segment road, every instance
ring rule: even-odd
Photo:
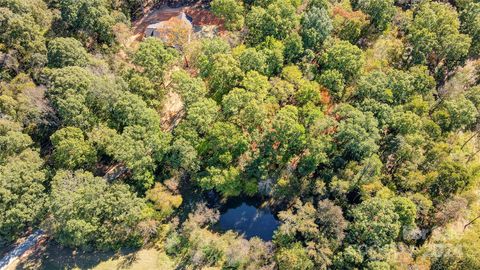
[[[45,232],[41,230],[37,230],[29,236],[26,240],[4,256],[0,261],[0,270],[4,270],[5,269],[13,262],[20,257],[27,251],[34,246],[35,246],[40,239],[45,236]]]

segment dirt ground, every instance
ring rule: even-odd
[[[117,252],[83,252],[61,247],[52,241],[50,241],[40,246],[32,252],[24,255],[21,259],[14,262],[4,270],[37,269],[41,270],[58,269],[84,269],[103,270],[122,269],[129,270],[160,269],[164,270],[174,269],[173,264],[167,256],[162,252],[153,248],[147,248],[139,250],[125,250]]]
[[[184,115],[184,105],[180,96],[180,95],[174,92],[168,92],[165,98],[163,108],[161,115],[161,119],[162,129],[166,131],[172,131],[175,126],[180,122]]]
[[[173,17],[179,15],[182,11],[193,19],[192,26],[217,25],[219,28],[219,30],[224,30],[223,25],[223,21],[219,18],[214,15],[201,4],[201,2],[196,4],[191,5],[177,8],[173,8],[165,6],[158,8],[153,8],[149,11],[141,18],[132,23],[133,34],[135,34],[131,37],[132,41],[139,41],[143,38],[144,32],[147,26],[158,22],[167,20]]]

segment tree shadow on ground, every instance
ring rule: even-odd
[[[133,249],[129,249],[117,251],[80,251],[69,248],[62,247],[53,241],[49,241],[45,246],[40,247],[34,252],[22,259],[15,269],[64,269],[91,269],[103,262],[111,260],[116,260],[122,258],[115,268],[117,269],[128,269],[137,259],[137,250]]]

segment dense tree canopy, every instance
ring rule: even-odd
[[[360,10],[366,14],[370,16],[370,19],[372,23],[377,29],[381,31],[385,29],[388,25],[392,19],[395,14],[394,0],[383,1],[381,0],[359,0],[357,4]]]
[[[323,42],[329,35],[332,30],[332,25],[331,20],[328,14],[327,10],[314,7],[306,12],[303,17],[301,22],[302,26],[302,35],[305,48],[315,49],[316,47],[321,46]]]
[[[408,27],[408,38],[413,48],[412,53],[412,62],[424,64],[428,64],[433,72],[440,70],[450,70],[456,66],[463,64],[468,54],[472,39],[470,36],[459,33],[460,23],[456,10],[448,4],[428,1],[424,1],[418,6],[414,12],[414,17],[412,23]]]
[[[44,163],[37,151],[31,147],[33,142],[29,136],[23,133],[19,125],[7,120],[0,120],[0,149],[2,149],[2,153],[0,157],[0,192],[1,196],[0,203],[1,214],[0,229],[1,244],[5,244],[5,241],[11,241],[23,233],[25,229],[40,221],[44,214],[46,199],[45,188],[46,174],[43,167]]]
[[[225,26],[230,30],[240,30],[243,26],[244,22],[244,18],[243,13],[244,13],[244,9],[242,1],[232,0],[216,0],[211,2],[211,7],[214,14],[224,19],[225,21]]]
[[[312,269],[474,269],[478,267],[480,146],[479,125],[480,93],[480,3],[475,0],[436,1],[350,0],[221,0],[205,1],[182,9],[193,22],[190,40],[178,37],[176,46],[160,37],[143,38],[143,27],[175,11],[159,4],[178,1],[102,0],[0,0],[0,244],[2,248],[40,228],[51,238],[50,245],[61,245],[82,251],[113,250],[129,247],[154,247],[166,269],[235,269],[239,270]],[[273,237],[266,240],[219,228],[219,218],[232,203],[255,202],[255,220],[271,210]]]
[[[85,49],[83,48],[81,43],[77,40],[73,38],[56,38],[58,39],[51,40],[48,46],[48,57],[49,65],[53,67],[59,68],[67,66],[86,66],[88,58],[87,60],[88,55]]]
[[[52,214],[51,228],[60,243],[70,246],[109,248],[127,244],[139,244],[140,236],[136,227],[140,221],[146,218],[144,210],[146,206],[143,200],[136,197],[125,184],[115,184],[111,185],[101,178],[95,177],[90,172],[78,171],[58,171],[52,181],[52,189],[50,210]]]
[[[288,34],[296,28],[299,23],[299,18],[295,11],[295,6],[289,1],[267,1],[269,5],[263,6],[253,6],[246,16],[246,25],[249,30],[249,41],[253,44],[257,44],[266,39],[266,37],[271,36],[278,39],[282,39],[286,38]]]
[[[45,35],[51,25],[52,19],[52,11],[47,8],[47,6],[43,0],[36,0],[32,1],[24,0],[19,1],[4,1],[0,2],[0,23],[1,27],[0,34],[0,44],[2,44],[2,51],[8,54],[12,59],[6,67],[4,71],[17,72],[23,69],[40,67],[46,64],[46,43]]]

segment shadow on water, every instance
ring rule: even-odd
[[[257,198],[252,198],[238,197],[240,198],[229,199],[226,203],[221,205],[219,209],[221,214],[217,227],[218,230],[223,231],[232,230],[244,235],[245,238],[249,239],[253,237],[258,237],[264,241],[268,241],[272,240],[273,235],[279,224],[277,218],[269,207],[268,205],[262,204],[262,200]]]
[[[274,231],[278,228],[279,222],[276,216],[276,212],[268,203],[265,198],[241,196],[226,200],[222,199],[220,194],[214,191],[201,191],[193,187],[187,182],[182,184],[182,197],[186,198],[176,215],[180,218],[180,224],[188,218],[188,214],[194,211],[198,203],[207,203],[208,207],[220,210],[220,217],[219,221],[213,228],[220,232],[231,230],[243,235],[248,239],[256,236],[265,241],[271,241]]]

